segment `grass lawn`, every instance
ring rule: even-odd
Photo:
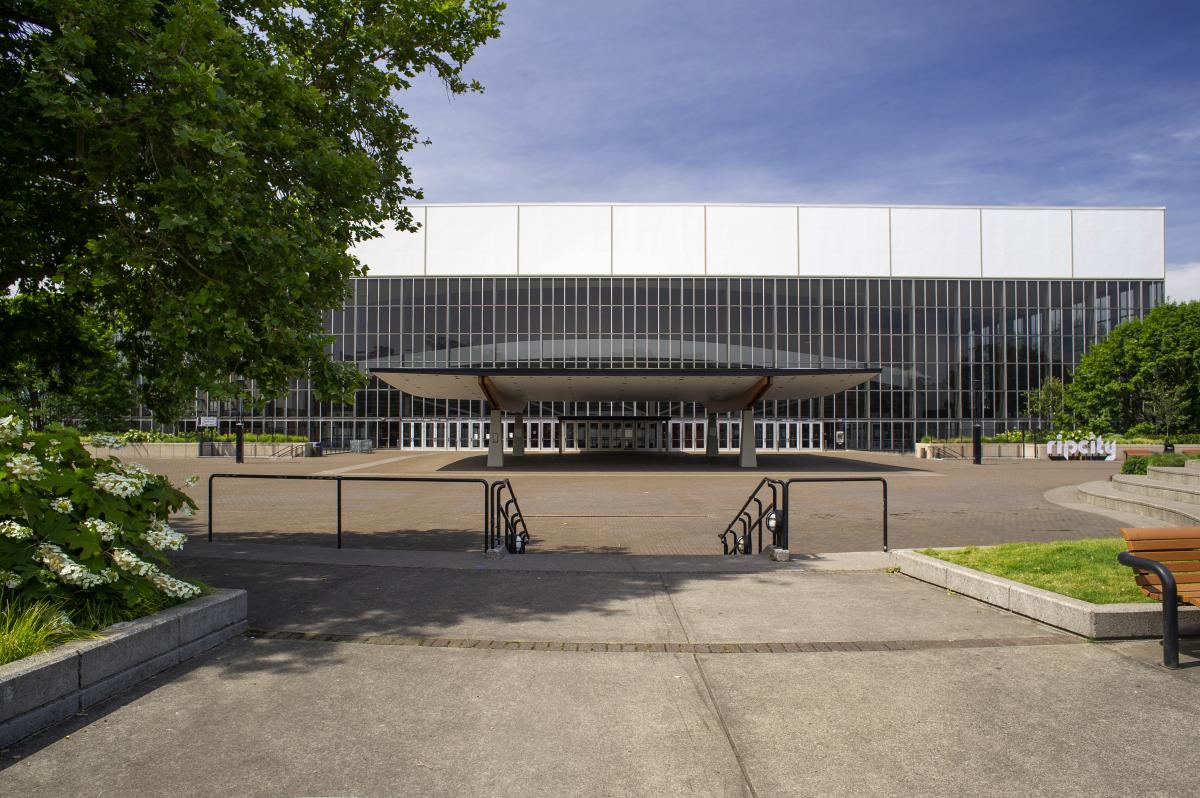
[[[1122,538],[1104,538],[1040,543],[1016,543],[985,547],[972,546],[951,550],[923,549],[920,553],[1026,584],[1097,604],[1153,601],[1141,593],[1134,583],[1133,570],[1116,562],[1118,552],[1128,550]]]

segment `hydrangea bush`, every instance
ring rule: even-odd
[[[0,405],[0,594],[6,599],[55,599],[68,608],[89,605],[120,610],[191,598],[200,593],[200,587],[168,575],[166,551],[180,549],[186,537],[168,526],[167,518],[174,512],[194,512],[194,502],[162,476],[150,473],[145,467],[111,458],[94,458],[83,448],[78,431],[55,424],[35,432],[20,409]]]

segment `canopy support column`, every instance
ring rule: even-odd
[[[752,406],[741,411],[740,448],[740,467],[745,468],[757,468],[755,437],[754,410]]]
[[[502,414],[500,410],[492,409],[490,415],[490,420],[488,436],[488,451],[487,466],[491,468],[499,468],[504,466],[504,435]]]
[[[718,442],[718,428],[717,413],[707,412],[706,429],[706,457],[711,458],[717,457],[719,453]]]
[[[525,455],[525,442],[526,436],[525,419],[523,413],[518,413],[515,417],[514,425],[513,456],[521,456]]]

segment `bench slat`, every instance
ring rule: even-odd
[[[1185,550],[1135,549],[1131,548],[1130,552],[1145,558],[1176,564],[1183,566],[1190,563],[1200,561],[1200,550],[1195,551]]]
[[[1137,552],[1149,550],[1166,550],[1177,551],[1200,550],[1200,539],[1195,540],[1181,539],[1150,539],[1138,541],[1128,541],[1128,547],[1131,552]]]
[[[1122,535],[1128,541],[1151,539],[1169,540],[1174,539],[1188,539],[1196,541],[1200,546],[1200,527],[1170,527],[1168,528],[1121,528]]]

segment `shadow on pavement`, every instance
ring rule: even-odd
[[[659,472],[696,472],[700,473],[727,472],[749,474],[774,471],[890,473],[926,471],[907,464],[893,465],[855,457],[847,454],[817,453],[795,454],[759,453],[757,469],[742,469],[735,454],[726,454],[710,459],[701,454],[675,452],[652,454],[640,452],[587,452],[566,454],[531,452],[522,457],[516,457],[506,452],[503,469],[492,469],[498,476],[510,472],[582,472],[586,471]],[[464,456],[442,465],[437,469],[444,472],[467,471],[488,471],[486,454]]]

